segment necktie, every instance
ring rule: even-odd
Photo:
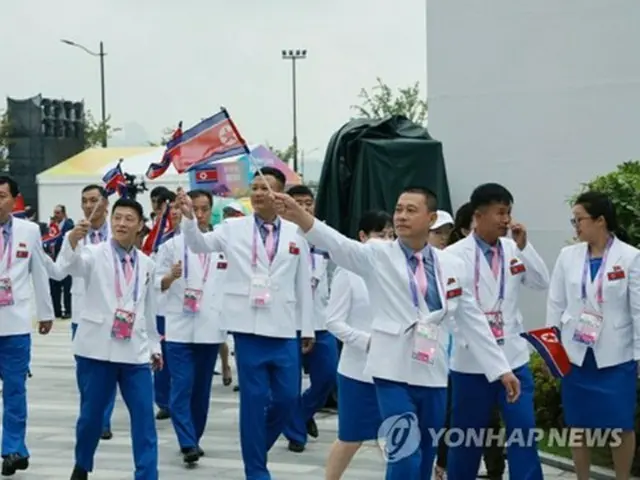
[[[124,273],[125,279],[127,283],[130,283],[133,276],[133,269],[131,256],[127,254],[124,258]]]
[[[494,247],[491,247],[492,256],[491,263],[491,268],[494,278],[496,278],[497,280],[500,270],[500,264],[499,251],[497,246],[492,246]]]
[[[417,253],[414,255],[417,260],[417,264],[416,268],[414,272],[414,277],[416,281],[419,290],[422,296],[425,297],[427,292],[427,278],[426,273],[423,262],[423,257],[421,253]]]
[[[267,231],[267,234],[265,240],[265,248],[270,262],[272,261],[275,254],[275,250],[274,227],[272,224],[266,224],[265,222],[264,227]]]
[[[0,226],[0,258],[1,260],[4,256],[5,243],[4,238],[4,226]]]
[[[92,234],[92,244],[96,244],[100,243],[100,234],[98,231],[94,231]]]

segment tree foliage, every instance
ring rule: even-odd
[[[640,248],[640,224],[638,220],[640,216],[640,161],[629,161],[617,166],[616,170],[600,176],[582,185],[578,193],[569,200],[572,204],[578,195],[588,190],[594,190],[607,194],[615,207],[618,221],[621,227],[625,229],[630,239],[630,244]]]
[[[266,146],[270,150],[281,160],[286,164],[293,160],[295,152],[295,146],[292,144],[284,149],[279,149],[267,143]]]
[[[170,127],[166,127],[162,132],[160,140],[157,142],[148,142],[148,145],[154,147],[167,145],[171,139],[176,129]]]
[[[419,86],[419,82],[415,82],[413,85],[403,88],[399,88],[396,93],[385,83],[378,77],[375,85],[368,90],[364,88],[360,91],[359,97],[361,104],[350,107],[361,117],[377,119],[381,119],[391,115],[404,115],[413,122],[424,125],[427,119],[428,108],[427,103],[422,96]]]
[[[95,119],[90,110],[86,110],[85,115],[84,128],[85,148],[97,147],[102,146],[104,142],[110,139],[116,129],[113,128],[111,124],[111,116],[107,116],[104,122]]]

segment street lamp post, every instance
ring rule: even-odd
[[[298,170],[298,149],[297,126],[297,102],[296,79],[296,61],[299,60],[306,59],[307,55],[307,50],[282,50],[282,59],[291,61],[292,65],[292,76],[293,124],[293,169],[297,174]]]
[[[82,45],[69,40],[62,39],[61,42],[68,45],[81,49],[90,55],[99,58],[100,64],[100,74],[101,96],[101,110],[102,128],[104,129],[102,141],[102,146],[107,148],[106,121],[107,116],[106,111],[106,92],[105,83],[104,60],[105,55],[103,43],[101,40],[99,44],[99,51],[95,52]]]

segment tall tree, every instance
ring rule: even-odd
[[[419,82],[415,82],[413,85],[403,88],[399,88],[396,93],[385,83],[378,77],[375,85],[368,90],[364,88],[362,88],[358,97],[361,101],[360,105],[354,105],[351,107],[360,117],[380,119],[390,115],[403,115],[418,124],[425,124],[427,119],[428,106],[420,91]]]

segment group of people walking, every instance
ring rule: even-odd
[[[170,418],[185,465],[192,466],[206,453],[201,445],[206,428],[216,360],[220,355],[225,383],[231,383],[226,338],[233,334],[240,397],[239,432],[246,479],[269,480],[267,454],[282,434],[291,452],[304,453],[308,438],[320,435],[313,418],[338,384],[338,435],[326,463],[326,479],[340,479],[361,443],[382,437],[387,479],[475,479],[483,453],[482,447],[465,444],[448,445],[435,433],[447,428],[471,432],[505,424],[506,432],[534,430],[533,384],[518,298],[521,287],[548,291],[547,325],[558,327],[573,370],[561,382],[566,425],[576,429],[620,428],[623,440],[612,451],[618,478],[628,478],[635,449],[634,421],[640,324],[639,250],[627,243],[608,197],[592,191],[577,198],[571,217],[579,241],[562,249],[552,275],[531,243],[525,226],[512,220],[513,196],[503,185],[480,184],[454,218],[437,208],[437,197],[426,188],[404,188],[392,213],[369,211],[360,218],[357,240],[348,238],[314,218],[314,194],[306,185],[285,189],[285,175],[267,166],[255,173],[251,187],[252,215],[232,215],[215,228],[210,225],[213,199],[206,190],[167,192],[154,196],[156,216],[169,209],[176,232],[148,257],[139,249],[144,223],[143,207],[133,199],[120,198],[110,206],[103,187],[89,184],[82,192],[83,218],[65,237],[55,262],[43,253],[38,226],[10,215],[20,187],[10,177],[0,177],[0,372],[3,380],[3,476],[27,469],[25,381],[30,355],[32,277],[39,333],[48,334],[54,319],[48,280],[73,276],[74,353],[80,402],[72,480],[89,479],[98,442],[112,435],[109,422],[118,387],[130,415],[135,479],[152,480],[159,478],[156,419]],[[510,479],[543,479],[536,444],[512,444],[505,446]],[[504,475],[504,445],[494,445],[485,455],[491,479]],[[589,478],[589,450],[586,444],[573,450],[578,480]],[[302,391],[301,370],[309,372],[310,387]],[[410,432],[397,440],[400,419]]]

